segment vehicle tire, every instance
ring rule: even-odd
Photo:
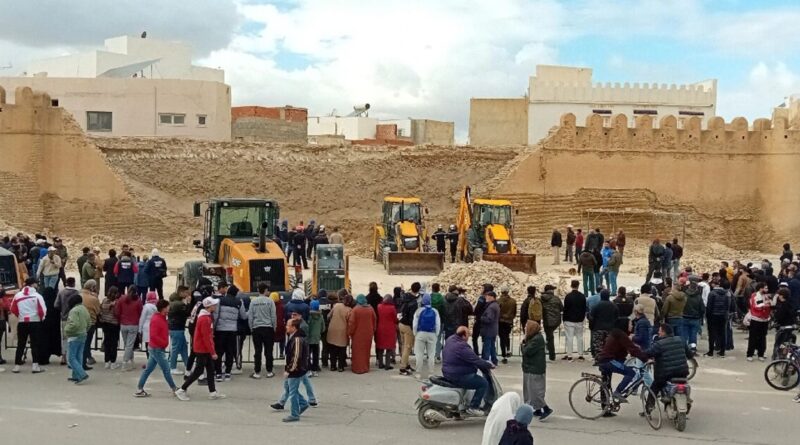
[[[187,261],[184,265],[182,271],[178,273],[181,279],[177,280],[177,285],[183,285],[188,287],[192,291],[195,289],[202,274],[202,269],[203,261],[196,260],[198,261]]]
[[[689,368],[689,373],[687,377],[687,381],[691,380],[696,374],[698,366],[698,361],[694,358],[690,358],[687,363]]]
[[[608,388],[604,386],[601,379],[593,377],[583,377],[574,383],[569,392],[569,398],[570,406],[575,414],[581,418],[589,420],[593,420],[599,418],[609,411],[610,407],[607,402],[611,400],[611,392]]]
[[[426,429],[433,429],[438,428],[441,422],[437,420],[431,419],[426,415],[429,410],[436,410],[427,404],[422,404],[418,409],[418,420],[421,426]]]
[[[688,414],[679,412],[676,415],[674,423],[676,428],[679,432],[683,432],[686,429],[687,415]]]
[[[792,361],[783,359],[785,360],[777,360],[772,362],[765,368],[764,377],[769,386],[777,390],[786,391],[793,389],[800,384],[800,371]]]
[[[645,418],[652,429],[657,430],[661,428],[663,420],[661,405],[659,400],[653,391],[648,387],[642,384],[640,395],[642,403],[642,408]],[[648,399],[652,400],[652,404],[653,406],[648,409]]]

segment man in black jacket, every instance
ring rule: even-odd
[[[479,297],[474,308],[474,318],[475,322],[473,326],[472,341],[473,348],[476,354],[480,355],[479,343],[478,340],[480,337],[481,325],[480,321],[486,306],[486,301],[485,296],[488,292],[492,292],[494,289],[493,285],[489,284],[483,284],[483,293]]]
[[[299,388],[309,368],[309,349],[305,333],[300,329],[301,319],[290,319],[286,325],[286,330],[288,337],[285,350],[286,356],[285,374],[287,378],[288,399],[287,400],[291,405],[291,414],[287,417],[283,419],[283,422],[295,422],[300,420],[300,415],[308,408],[309,404],[305,397],[300,393]]]
[[[560,264],[560,249],[562,246],[562,235],[557,228],[554,228],[551,238],[551,247],[553,254],[553,265],[557,265]]]
[[[415,342],[413,330],[413,325],[414,315],[418,307],[418,298],[421,287],[420,283],[416,282],[411,285],[411,292],[404,293],[400,312],[399,329],[402,339],[402,347],[401,364],[399,372],[402,375],[410,375],[416,371],[410,366],[409,357]]]
[[[451,224],[447,233],[447,238],[449,241],[449,246],[451,258],[451,263],[455,263],[456,259],[456,254],[458,243],[459,237],[459,233],[455,224]]]
[[[318,231],[314,220],[310,220],[308,226],[305,227],[304,232],[306,240],[306,257],[310,257],[311,255],[314,243],[314,239]]]
[[[591,337],[591,354],[596,358],[597,354],[601,351],[610,331],[615,327],[619,314],[617,306],[610,301],[610,294],[607,289],[603,289],[600,293],[600,302],[593,307],[589,314]]]
[[[293,238],[293,245],[294,265],[296,266],[300,265],[302,260],[303,268],[307,270],[308,266],[306,252],[306,245],[308,238],[302,227],[297,227],[295,231],[296,232]],[[313,239],[311,242],[313,243]]]
[[[442,328],[444,332],[444,336],[445,340],[449,337],[454,334],[459,326],[469,326],[469,316],[472,315],[472,306],[466,299],[458,294],[456,286],[451,285],[445,297],[444,307],[442,321]]]
[[[735,310],[735,306],[733,302],[733,297],[730,291],[730,285],[726,280],[718,284],[712,281],[711,285],[712,289],[708,297],[708,303],[706,307],[706,316],[708,323],[708,335],[709,347],[708,351],[705,355],[709,357],[713,356],[715,349],[720,357],[725,357],[725,353],[727,341],[727,325],[731,309]]]
[[[659,271],[662,270],[662,266],[665,254],[665,247],[661,244],[659,239],[654,239],[648,251],[648,270],[645,282],[649,282],[655,271]]]
[[[659,337],[645,353],[650,358],[655,359],[654,370],[654,377],[653,382],[650,388],[658,396],[670,379],[687,377],[689,373],[689,369],[687,360],[692,357],[692,353],[685,342],[681,337],[674,336],[670,325],[662,323],[658,333]]]
[[[584,342],[583,338],[584,328],[584,322],[587,310],[586,296],[578,290],[580,285],[580,280],[571,280],[571,292],[566,295],[564,301],[563,314],[563,318],[566,335],[566,355],[561,359],[570,361],[572,360],[573,344],[573,338],[577,338],[577,344],[578,360],[584,360]]]
[[[437,226],[436,231],[432,234],[432,238],[435,239],[437,252],[445,254],[447,233],[443,230],[443,226],[441,224]]]

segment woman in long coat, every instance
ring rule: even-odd
[[[348,326],[348,333],[351,339],[351,363],[353,373],[359,374],[368,373],[370,366],[370,358],[373,338],[376,328],[377,322],[375,312],[369,304],[365,296],[361,293],[356,300],[356,306],[350,315]]]
[[[377,359],[379,368],[389,370],[394,369],[391,365],[395,350],[397,337],[397,312],[392,295],[387,294],[384,298],[382,303],[378,305],[377,317],[376,344]]]
[[[328,328],[327,337],[327,341],[331,350],[331,371],[336,371],[343,372],[346,365],[346,350],[348,343],[348,323],[352,309],[342,302],[334,304],[329,316],[330,322]]]

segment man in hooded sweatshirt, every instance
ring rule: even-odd
[[[685,285],[679,285],[679,288],[672,291],[663,303],[662,311],[662,316],[670,326],[672,326],[674,335],[686,339],[686,335],[683,328],[684,322],[684,311],[687,301],[687,295],[684,291]]]
[[[697,349],[697,338],[701,328],[701,321],[705,313],[705,305],[702,296],[703,292],[703,288],[699,285],[700,277],[693,275],[689,277],[689,283],[684,292],[687,297],[683,313],[683,330],[686,336],[684,339],[693,351]]]
[[[442,321],[445,342],[450,336],[455,334],[458,326],[468,326],[469,316],[472,315],[472,307],[468,301],[459,295],[456,285],[449,286],[448,292],[445,296],[445,300]]]
[[[556,360],[555,347],[555,337],[554,332],[560,325],[562,321],[563,304],[560,298],[554,294],[555,287],[551,285],[546,285],[541,295],[541,299],[543,308],[543,323],[547,344],[547,348],[550,361]]]
[[[273,347],[275,339],[275,328],[278,322],[275,303],[268,296],[268,286],[264,283],[260,283],[258,287],[259,295],[251,300],[250,306],[247,312],[248,318],[248,324],[251,330],[255,352],[254,359],[254,371],[250,377],[254,379],[261,379],[262,352],[263,350],[267,378],[271,378],[274,376],[273,369]]]
[[[225,294],[220,297],[218,310],[214,312],[215,342],[215,349],[219,355],[215,362],[216,381],[231,381],[233,363],[237,352],[237,343],[238,323],[240,319],[247,320],[247,314],[243,303],[235,297],[240,293],[236,286],[228,287],[226,282],[219,282],[218,287],[219,294],[224,290]],[[222,358],[224,354],[224,370],[222,366]],[[218,294],[213,295],[217,298]]]
[[[128,251],[123,251],[122,255],[114,267],[114,273],[117,277],[118,287],[120,294],[126,294],[128,287],[134,284],[136,274],[139,272],[138,264]]]
[[[304,322],[308,321],[310,310],[309,306],[305,301],[305,292],[301,289],[298,288],[293,290],[291,300],[284,308],[284,322],[290,320],[292,313],[299,313]]]
[[[39,365],[43,347],[41,327],[47,311],[44,299],[37,291],[37,281],[34,277],[30,277],[25,280],[25,286],[13,298],[10,310],[18,319],[17,330],[17,344],[26,345],[29,337],[31,342],[32,366],[32,373],[39,373],[44,371]],[[15,365],[11,372],[18,373],[23,362],[24,347],[17,347],[15,357]]]

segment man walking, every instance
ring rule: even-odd
[[[286,330],[288,337],[285,350],[286,358],[285,374],[287,379],[288,393],[288,400],[291,405],[291,414],[282,420],[285,422],[295,422],[300,420],[300,416],[309,406],[308,402],[299,391],[299,386],[302,382],[304,377],[308,371],[309,365],[309,348],[305,338],[305,334],[300,328],[301,320],[296,318],[288,321],[286,325]]]
[[[507,364],[507,357],[512,356],[511,352],[510,335],[513,327],[513,323],[517,312],[516,301],[509,296],[509,289],[505,285],[501,290],[501,294],[498,300],[498,304],[500,309],[499,331],[501,355],[503,364]]]
[[[578,261],[578,272],[582,273],[584,292],[588,294],[594,291],[600,284],[595,281],[595,275],[596,259],[592,252],[588,250],[584,250],[580,255]]]
[[[271,379],[274,375],[273,370],[273,347],[275,338],[275,327],[279,321],[277,319],[275,303],[268,296],[268,287],[265,283],[261,283],[258,287],[259,295],[251,300],[249,311],[247,312],[248,318],[248,324],[252,332],[252,337],[255,351],[254,360],[254,372],[250,377],[254,379],[261,379],[262,351],[265,359],[266,377]]]
[[[219,303],[218,299],[211,297],[205,297],[202,302],[203,309],[201,310],[196,319],[195,331],[193,337],[193,351],[196,357],[196,363],[190,376],[185,380],[183,385],[175,393],[176,397],[182,401],[190,401],[187,392],[188,388],[205,373],[208,387],[210,400],[224,399],[226,396],[217,392],[215,387],[214,370],[214,363],[218,357],[214,347],[212,315],[217,309]]]

